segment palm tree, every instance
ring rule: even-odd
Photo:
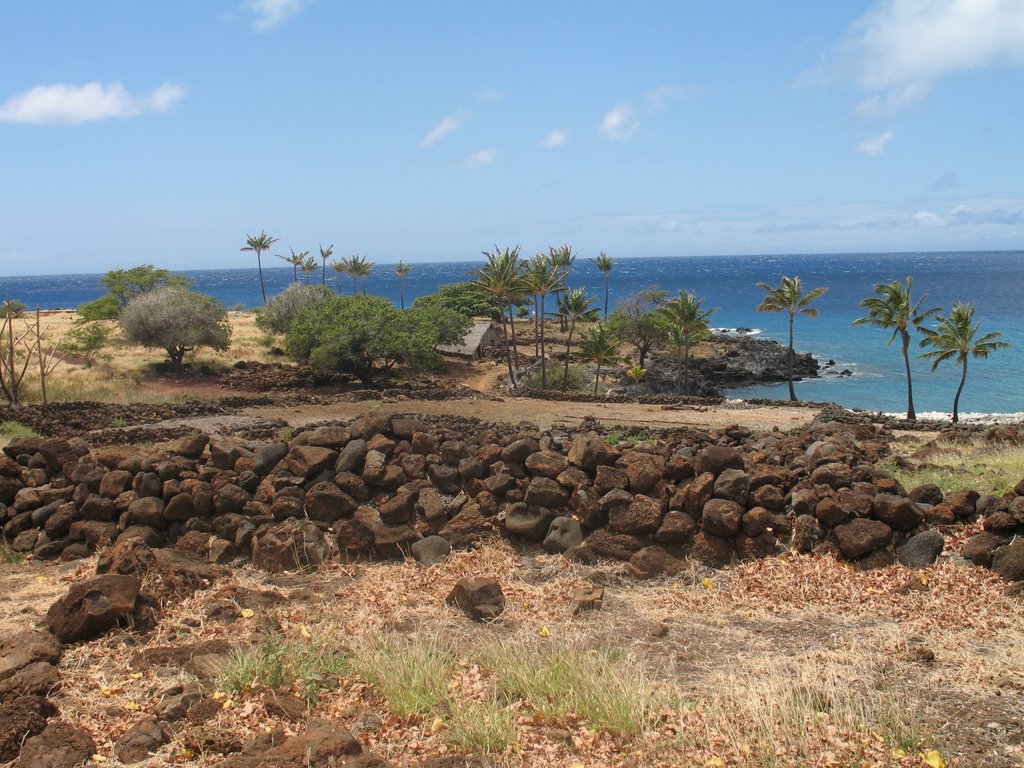
[[[555,266],[551,258],[542,254],[538,254],[525,265],[523,276],[527,289],[539,297],[539,310],[538,314],[540,333],[540,354],[542,381],[542,391],[547,388],[546,367],[545,332],[545,300],[548,293],[556,289],[562,284],[563,274],[559,268]]]
[[[496,245],[494,252],[482,252],[486,259],[484,266],[475,271],[473,284],[494,298],[502,309],[501,318],[506,341],[507,362],[511,386],[517,388],[513,359],[516,353],[516,342],[514,320],[512,316],[512,307],[517,298],[521,297],[524,290],[521,269],[519,246],[499,250]],[[505,310],[508,310],[508,318],[511,323],[511,335],[509,325],[506,321]]]
[[[788,368],[788,380],[790,400],[795,402],[797,399],[793,385],[794,353],[793,339],[794,320],[797,313],[813,318],[819,316],[819,309],[808,306],[828,290],[824,287],[816,288],[804,294],[800,277],[790,278],[783,276],[779,286],[774,287],[762,282],[756,284],[768,293],[757,308],[757,312],[787,312],[789,317]]]
[[[412,270],[412,266],[407,264],[400,260],[391,271],[398,277],[400,292],[400,301],[401,309],[404,309],[404,277]]]
[[[942,362],[955,357],[957,362],[962,368],[962,374],[954,400],[952,416],[952,422],[957,424],[959,400],[965,384],[967,375],[967,361],[969,356],[978,359],[987,358],[993,351],[1009,348],[1009,344],[998,340],[1002,335],[998,332],[991,332],[979,338],[975,338],[981,326],[980,321],[974,323],[975,304],[962,304],[958,302],[954,305],[949,317],[938,316],[936,330],[922,329],[924,336],[920,343],[920,347],[935,346],[934,350],[920,354],[918,357],[932,360],[932,372]]]
[[[684,290],[680,290],[677,296],[663,303],[657,311],[661,312],[667,323],[672,345],[682,355],[685,394],[690,395],[690,385],[688,373],[688,365],[691,345],[696,343],[710,336],[710,317],[718,308],[703,310],[703,299],[698,299],[695,295]]]
[[[905,288],[898,280],[887,284],[876,284],[873,289],[877,295],[865,298],[860,303],[861,307],[868,310],[867,316],[854,320],[853,325],[869,325],[887,330],[893,330],[887,345],[892,345],[896,338],[900,338],[906,373],[908,405],[906,419],[917,420],[914,405],[909,352],[911,328],[923,332],[924,322],[941,311],[937,306],[923,311],[921,307],[928,295],[922,296],[917,303],[912,305],[910,295],[912,283],[912,278],[908,275]]]
[[[581,347],[581,354],[584,360],[595,363],[597,367],[594,385],[594,394],[597,394],[602,365],[610,365],[617,362],[621,359],[618,353],[618,343],[608,328],[602,324],[595,328],[590,328]]]
[[[563,282],[561,287],[555,289],[556,300],[560,301],[562,291],[567,289],[567,280],[572,265],[576,258],[568,244],[563,244],[561,247],[549,247],[549,253],[552,264],[558,269],[562,271]],[[566,331],[563,320],[560,327],[560,331]]]
[[[307,285],[310,283],[311,276],[317,269],[314,256],[309,256],[307,251],[303,253],[304,257],[299,268],[305,276]]]
[[[319,242],[318,244],[322,261],[322,284],[326,285],[326,267],[327,261],[333,254],[333,244],[325,248]]]
[[[614,265],[614,258],[606,255],[603,251],[598,257],[590,259],[604,275],[605,292],[604,301],[604,317],[607,319],[609,302],[609,287],[610,273]]]
[[[342,277],[349,274],[348,263],[348,259],[342,258],[332,263],[332,269],[337,273],[338,281],[339,294],[343,296],[343,282]]]
[[[277,254],[274,255],[280,259],[293,266],[293,282],[298,282],[298,272],[301,267],[308,252],[296,253],[293,248],[289,248],[291,252],[290,256],[284,256]]]
[[[257,256],[262,296],[265,304],[267,304],[267,300],[261,262],[261,253],[269,249],[278,238],[268,236],[262,230],[259,236],[255,236],[251,235],[247,236],[247,245],[240,248],[240,251],[251,251],[255,252]]]
[[[573,335],[577,322],[589,319],[598,311],[590,307],[596,299],[587,296],[584,288],[578,288],[569,291],[564,295],[559,308],[560,315],[569,326],[564,365],[562,386],[563,390],[567,388],[571,346]]]
[[[366,295],[366,282],[374,263],[367,260],[365,257],[355,254],[349,258],[349,271],[353,278],[354,292],[356,288],[356,278],[362,278],[363,288],[363,294]]]

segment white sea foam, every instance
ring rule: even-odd
[[[716,334],[751,336],[758,335],[764,333],[763,329],[755,328],[745,328],[742,330],[736,328],[719,327],[715,328],[711,328],[711,331]]]
[[[1010,413],[998,413],[960,412],[958,421],[963,424],[1003,424],[1024,422],[1024,412]],[[917,419],[935,421],[951,421],[953,415],[949,412],[940,412],[935,411],[929,412],[917,413]],[[885,413],[885,416],[900,418],[905,417],[905,412]]]

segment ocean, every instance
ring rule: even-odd
[[[1021,414],[1024,410],[1024,251],[792,255],[726,257],[618,258],[610,279],[610,306],[630,294],[654,286],[672,293],[685,288],[705,298],[705,307],[719,307],[711,320],[714,327],[755,329],[758,336],[787,342],[787,315],[758,313],[755,308],[765,294],[755,283],[778,284],[781,275],[800,276],[806,289],[824,286],[830,290],[814,304],[822,313],[816,319],[797,317],[794,342],[798,352],[811,352],[823,362],[834,360],[834,371],[850,370],[852,377],[828,376],[796,383],[800,399],[835,402],[851,408],[898,413],[906,408],[904,371],[898,343],[887,347],[889,332],[850,324],[864,313],[857,304],[872,292],[873,285],[914,276],[914,297],[928,295],[926,306],[939,306],[946,310],[956,301],[975,303],[983,332],[998,331],[1013,348],[995,353],[987,360],[969,360],[967,383],[959,405],[962,414]],[[73,308],[104,295],[99,274],[28,277],[0,277],[0,298],[19,299],[31,309]],[[258,305],[261,301],[257,268],[186,271],[198,290],[212,294],[229,307]],[[915,404],[919,415],[949,413],[959,378],[959,367],[948,361],[932,374],[928,361],[914,360],[913,365]],[[477,261],[415,264],[405,279],[405,304],[445,283],[468,279],[466,274],[482,265]],[[569,276],[570,287],[583,287],[599,297],[598,306],[603,305],[604,277],[589,260],[578,257]],[[399,303],[398,279],[387,264],[376,264],[369,277],[366,290]],[[263,269],[268,295],[279,293],[292,281],[292,268],[275,266]],[[786,384],[728,391],[729,398],[788,398]],[[337,289],[337,275],[328,268],[328,281]],[[350,278],[342,284],[346,295],[352,291]]]

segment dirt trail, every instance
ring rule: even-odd
[[[420,413],[428,415],[454,415],[477,418],[486,421],[513,423],[528,422],[542,429],[577,427],[585,418],[595,418],[607,426],[667,429],[682,427],[720,427],[739,425],[754,429],[792,429],[811,422],[817,414],[815,409],[773,406],[744,408],[728,407],[698,407],[682,410],[664,410],[661,406],[630,403],[585,403],[559,402],[512,398],[493,400],[467,398],[441,401],[408,399],[380,401],[340,402],[327,405],[307,405],[291,407],[259,407],[243,409],[242,414],[271,419],[281,419],[295,426],[331,419],[352,418],[371,413]]]

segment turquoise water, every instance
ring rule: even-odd
[[[706,298],[705,306],[720,308],[713,318],[714,326],[759,328],[764,336],[786,342],[787,316],[756,313],[756,307],[765,293],[755,285],[760,281],[777,284],[781,275],[799,275],[808,289],[823,285],[830,289],[815,305],[822,311],[819,319],[797,318],[795,348],[836,362],[836,370],[849,369],[855,375],[847,378],[829,377],[797,383],[797,395],[804,399],[836,402],[848,407],[897,412],[905,408],[905,384],[899,347],[886,347],[889,333],[871,328],[854,328],[849,324],[862,314],[857,303],[871,293],[873,284],[913,276],[915,295],[929,294],[929,304],[948,308],[956,300],[977,304],[983,332],[996,329],[1013,348],[981,361],[970,360],[968,382],[960,403],[961,412],[1024,413],[1024,251],[1008,252],[849,254],[618,259],[611,276],[611,303],[651,285],[670,291],[688,289]],[[32,308],[73,307],[104,294],[97,275],[0,278],[0,298],[16,298]],[[258,272],[253,268],[186,272],[195,280],[197,289],[215,295],[228,306],[260,304]],[[918,412],[949,412],[959,378],[959,369],[947,362],[933,375],[927,362],[914,361],[915,399]],[[406,304],[444,283],[462,280],[480,261],[416,264],[405,280]],[[603,275],[588,261],[578,258],[568,281],[603,297]],[[378,264],[371,273],[367,288],[398,303],[398,281],[385,264]],[[281,291],[292,279],[291,267],[264,269],[268,295]],[[733,397],[788,397],[785,385],[751,388],[729,393]],[[336,276],[329,271],[328,278],[337,288]],[[351,280],[343,285],[345,293],[351,292]]]

